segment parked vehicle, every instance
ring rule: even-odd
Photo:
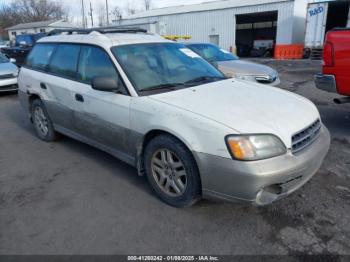
[[[314,59],[321,59],[322,55],[322,48],[324,44],[325,35],[328,31],[338,27],[346,27],[350,17],[349,1],[323,1],[321,0],[314,3],[308,3],[306,22],[305,45],[306,50],[305,55],[306,57],[310,56]]]
[[[146,175],[153,190],[166,203],[178,207],[190,206],[202,197],[212,197],[220,199],[245,201],[262,205],[270,203],[285,196],[298,189],[310,179],[320,167],[330,145],[330,137],[326,127],[322,123],[318,110],[312,102],[295,94],[274,88],[236,79],[227,79],[213,66],[182,44],[173,42],[137,29],[99,29],[77,30],[40,39],[28,57],[26,65],[22,67],[19,77],[19,96],[21,103],[33,123],[37,136],[44,141],[53,141],[61,133],[103,150],[136,167],[139,173]]]
[[[323,64],[322,73],[317,74],[315,77],[315,83],[318,88],[325,91],[336,93],[347,97],[341,98],[337,98],[333,100],[338,104],[343,103],[350,103],[350,75],[349,71],[350,65],[350,28],[345,28],[343,29],[338,29],[327,32],[325,44],[323,50]]]
[[[18,66],[21,66],[24,62],[29,52],[30,52],[37,40],[46,35],[42,33],[38,34],[25,34],[16,36],[16,38],[14,46],[1,48],[1,52],[5,54],[9,57],[15,59]]]
[[[227,51],[222,49],[215,45],[207,43],[186,43],[186,46],[214,65],[222,72],[228,77],[232,77],[248,81],[251,81],[264,84],[274,85],[278,85],[280,82],[278,74],[275,70],[267,66],[247,61],[241,61],[238,57]]]
[[[10,59],[4,55],[5,54],[0,53],[0,92],[14,91],[18,89],[17,84],[18,69],[16,65],[14,64],[15,60],[14,59]]]
[[[9,46],[8,41],[6,41],[0,40],[0,51],[2,47],[3,48],[4,48]]]

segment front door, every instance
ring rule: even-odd
[[[129,157],[129,137],[130,133],[129,112],[131,97],[127,94],[99,91],[92,89],[91,84],[92,79],[99,76],[112,77],[118,77],[120,86],[123,84],[108,54],[101,48],[93,46],[82,46],[78,68],[78,79],[80,82],[75,86],[74,93],[75,104],[74,119],[75,129],[77,133],[86,138],[97,143],[99,147],[103,146],[106,151],[113,150],[113,154],[117,155],[122,159],[128,162],[132,161]]]

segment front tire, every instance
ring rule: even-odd
[[[37,136],[42,140],[46,142],[49,142],[57,140],[58,136],[58,135],[55,131],[51,120],[44,105],[41,100],[37,99],[32,102],[31,109],[31,114],[34,127]]]
[[[191,206],[201,198],[201,184],[198,169],[194,158],[191,153],[183,143],[174,137],[165,134],[158,136],[149,142],[145,149],[144,160],[147,178],[153,190],[161,200],[172,206],[181,207]]]

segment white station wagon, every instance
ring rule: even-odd
[[[176,207],[190,206],[202,197],[246,201],[260,205],[268,204],[298,189],[316,173],[329,149],[330,141],[329,133],[321,121],[319,113],[313,103],[303,97],[269,86],[233,79],[227,79],[214,67],[182,44],[169,41],[138,29],[105,29],[61,31],[39,40],[29,55],[19,74],[19,98],[33,124],[38,137],[45,141],[53,141],[61,133],[103,150],[136,167],[140,175],[145,174],[154,192],[165,202]]]

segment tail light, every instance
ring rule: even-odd
[[[333,44],[330,42],[326,42],[323,49],[323,66],[330,66],[328,67],[334,66],[334,51]]]

